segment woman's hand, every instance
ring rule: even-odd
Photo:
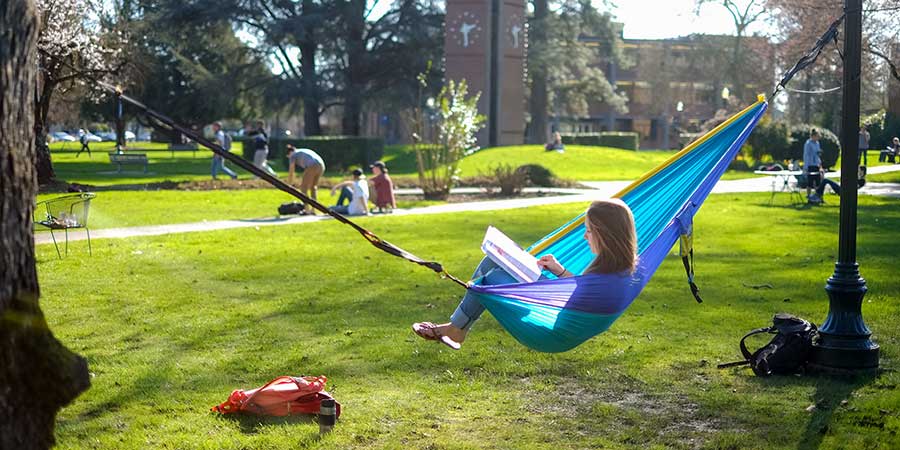
[[[558,277],[562,277],[567,272],[565,268],[558,262],[554,256],[549,254],[543,256],[536,261],[539,267],[550,272]]]

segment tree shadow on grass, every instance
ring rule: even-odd
[[[788,377],[754,378],[760,384],[762,388],[779,384],[786,385],[814,385],[816,389],[812,401],[810,416],[801,437],[796,446],[797,450],[815,450],[821,446],[824,436],[828,433],[832,419],[839,408],[845,406],[855,391],[876,381],[881,372],[873,372],[854,376],[840,376],[810,375],[802,377]]]
[[[804,431],[802,439],[797,445],[798,450],[810,450],[819,448],[825,435],[828,431],[831,420],[838,407],[842,406],[842,402],[849,399],[856,390],[865,386],[876,380],[878,374],[873,373],[854,377],[836,378],[823,376],[815,378],[816,390],[814,395],[815,407]]]

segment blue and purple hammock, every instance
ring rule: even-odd
[[[600,275],[594,274],[526,283],[488,286],[474,285],[470,288],[501,325],[521,343],[535,350],[546,352],[561,352],[569,350],[609,328],[639,294],[677,241],[681,238],[683,256],[692,290],[699,301],[687,257],[690,252],[693,216],[727,168],[767,108],[764,98],[760,97],[759,101],[732,117],[614,196],[628,204],[634,214],[638,243],[639,262],[633,276],[625,279],[618,275]],[[571,273],[581,273],[595,257],[584,239],[584,212],[528,248],[529,252],[538,257],[552,253]]]

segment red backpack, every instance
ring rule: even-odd
[[[295,414],[318,414],[322,399],[334,399],[324,389],[327,380],[325,376],[313,377],[299,377],[281,376],[259,388],[247,391],[235,389],[226,401],[210,409],[223,414],[229,414],[243,412],[257,415],[284,416]],[[339,417],[341,410],[340,404],[335,400],[335,417]]]

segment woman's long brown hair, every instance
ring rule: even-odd
[[[629,207],[619,199],[594,201],[585,214],[585,226],[589,227],[592,239],[598,251],[597,256],[584,273],[605,273],[634,272],[637,260],[637,240],[633,215]]]

